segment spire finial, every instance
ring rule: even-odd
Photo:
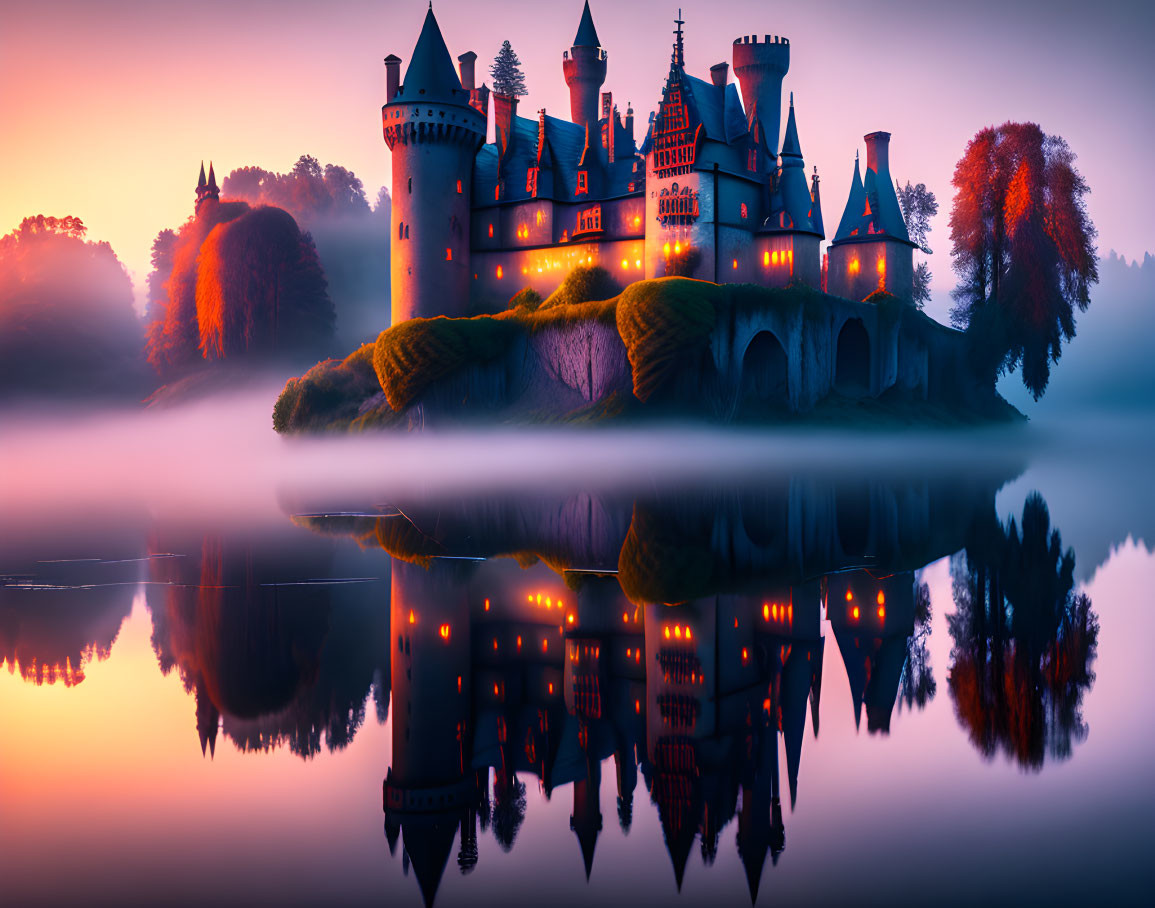
[[[790,106],[793,107],[794,105],[794,98],[792,90],[790,93]]]
[[[676,38],[674,48],[674,64],[677,66],[684,66],[684,58],[683,35],[682,26],[685,22],[682,18],[682,11],[680,7],[678,11],[678,16],[675,20],[676,27],[674,31]]]

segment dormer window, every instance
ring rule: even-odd
[[[584,194],[588,193],[588,172],[583,170],[577,172],[577,181],[576,194]]]

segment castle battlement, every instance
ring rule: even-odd
[[[772,35],[765,35],[763,45],[789,45],[790,41],[787,37]],[[754,45],[759,44],[758,35],[745,35],[734,39],[733,44]]]

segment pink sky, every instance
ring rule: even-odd
[[[396,52],[407,65],[425,10],[425,0],[199,0],[195,3],[136,0],[5,0],[0,35],[0,116],[6,127],[0,147],[0,234],[29,214],[79,215],[90,228],[90,238],[110,241],[140,289],[149,269],[149,245],[159,229],[178,226],[190,213],[200,158],[214,159],[219,177],[248,163],[283,171],[303,152],[351,168],[363,179],[370,198],[391,176],[378,113],[384,99],[383,56]],[[794,91],[805,163],[819,168],[828,234],[833,232],[845,201],[855,151],[864,133],[881,128],[892,132],[892,171],[899,180],[925,181],[943,204],[932,235],[936,298],[929,311],[943,318],[952,281],[947,231],[953,166],[977,129],[1009,119],[1032,119],[1068,140],[1092,189],[1090,208],[1104,254],[1112,248],[1131,259],[1155,248],[1155,228],[1146,207],[1155,196],[1155,170],[1149,161],[1155,130],[1149,107],[1155,60],[1144,44],[1155,31],[1155,4],[1114,0],[1095,3],[980,0],[966,4],[906,0],[775,4],[744,0],[721,3],[682,0],[688,68],[706,78],[709,65],[730,58],[730,43],[742,33],[780,33],[792,41],[792,63],[784,88]],[[580,0],[544,5],[534,0],[439,0],[433,5],[453,56],[470,49],[479,54],[479,74],[507,37],[523,61],[529,90],[520,111],[568,115],[568,96],[560,70],[561,53],[573,40],[581,10]],[[621,106],[631,100],[641,125],[656,106],[667,69],[675,4],[594,2],[592,12],[610,62],[606,86]]]

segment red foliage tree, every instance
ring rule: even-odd
[[[993,377],[1021,366],[1023,382],[1037,400],[1046,391],[1051,363],[1059,361],[1062,341],[1075,337],[1075,309],[1086,310],[1091,285],[1098,280],[1094,227],[1086,211],[1085,198],[1090,189],[1074,165],[1075,156],[1061,137],[1045,135],[1036,123],[1010,123],[980,131],[969,144],[952,178],[956,193],[950,222],[954,267],[961,281],[955,291],[954,322],[970,330],[978,368]]]

